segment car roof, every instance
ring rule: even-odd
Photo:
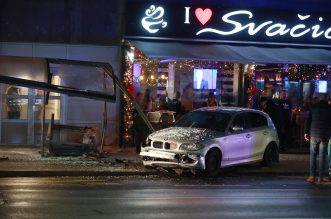
[[[252,112],[266,114],[261,111],[253,109],[240,107],[204,107],[196,110],[194,111],[198,111],[215,112],[220,112],[232,114],[235,114],[243,112]]]

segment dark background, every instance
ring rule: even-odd
[[[122,28],[121,23],[122,4],[120,0],[0,0],[0,37],[1,41],[30,42],[43,42],[66,43],[86,43],[112,45],[118,43],[121,37]]]

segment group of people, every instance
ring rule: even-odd
[[[153,101],[150,90],[148,88],[145,93],[144,95],[140,92],[137,93],[135,98],[137,102],[144,112],[151,112],[157,110],[167,110],[174,111],[177,115],[181,115],[185,113],[185,109],[182,105],[180,100],[181,96],[181,94],[178,90],[176,93],[176,97],[175,98],[171,100],[166,96],[162,95],[158,97],[158,101]]]
[[[280,149],[281,151],[285,151],[287,146],[292,143],[291,142],[291,135],[292,105],[290,100],[288,100],[286,91],[281,91],[280,94],[280,98],[278,99],[273,99],[270,97],[261,97],[260,101],[259,102],[259,108],[260,110],[265,112],[269,115],[273,122],[276,128],[280,142]]]
[[[310,106],[304,106],[304,108],[308,113],[308,117],[305,122],[304,127],[304,139],[310,142],[310,166],[309,170],[310,174],[306,181],[312,183],[317,181],[320,183],[331,181],[331,100],[327,101],[325,94],[320,94],[314,98]],[[260,109],[268,114],[272,120],[276,128],[280,142],[280,150],[284,151],[287,145],[291,143],[291,136],[292,132],[290,131],[292,122],[292,103],[287,99],[287,95],[285,91],[280,92],[280,99],[274,99],[266,97],[262,97],[259,102]],[[329,177],[325,177],[325,163],[327,159],[327,155],[329,155],[328,164]],[[318,178],[317,176],[317,157],[319,157],[319,165]]]

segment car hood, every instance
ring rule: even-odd
[[[223,134],[212,130],[199,128],[179,127],[172,127],[170,128],[169,128],[157,131],[151,134],[150,135],[149,137],[153,140],[169,141],[182,143],[183,142],[193,142],[195,143],[200,142],[214,138],[218,137],[222,135]]]

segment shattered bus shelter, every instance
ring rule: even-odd
[[[115,103],[117,97],[116,92],[116,86],[118,86],[121,92],[132,100],[135,107],[142,118],[152,133],[153,128],[145,115],[135,100],[130,94],[124,84],[114,74],[112,66],[108,63],[71,60],[46,58],[15,57],[7,56],[0,56],[0,83],[29,88],[37,89],[42,91],[43,105],[41,132],[42,155],[44,155],[45,147],[45,106],[48,102],[50,97],[50,93],[59,93],[74,96],[87,98],[104,101],[104,107],[102,129],[100,145],[102,152],[102,147],[104,143],[105,132],[105,128],[107,124],[107,102]],[[57,79],[61,78],[61,84]]]

